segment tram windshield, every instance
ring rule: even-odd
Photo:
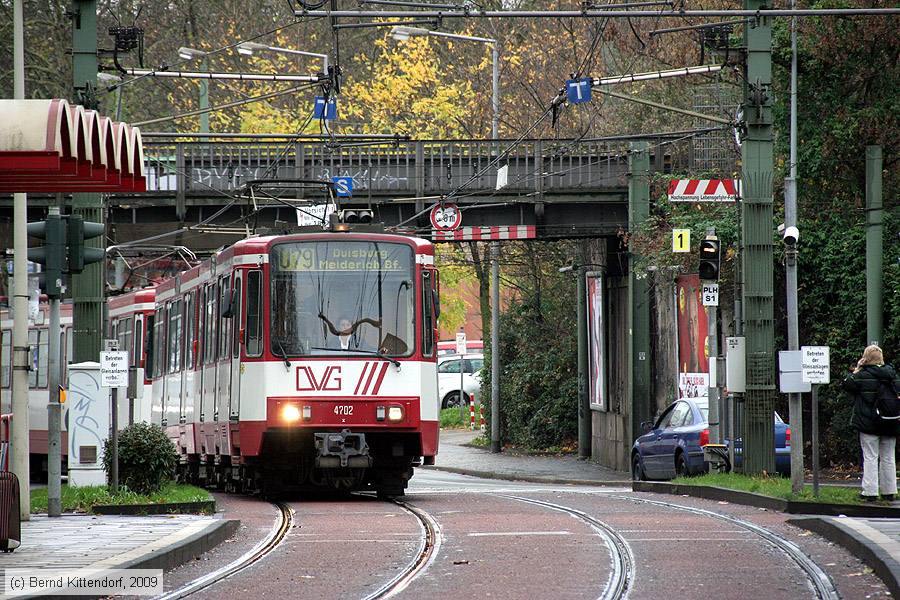
[[[285,358],[314,355],[365,354],[379,353],[389,356],[407,356],[413,352],[415,337],[415,306],[413,249],[404,244],[361,241],[311,241],[279,244],[272,247],[270,255],[271,297],[271,329],[270,343],[272,353]]]

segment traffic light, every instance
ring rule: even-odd
[[[66,217],[67,221],[68,259],[66,272],[73,274],[81,273],[86,265],[99,262],[105,259],[105,248],[99,248],[85,247],[85,240],[94,238],[105,234],[105,226],[101,223],[85,221],[82,216],[73,214]]]
[[[343,210],[339,211],[339,220],[343,223],[358,223],[367,224],[372,222],[373,218],[373,211],[366,209],[353,209],[351,210]]]
[[[709,237],[700,241],[700,245],[699,276],[701,280],[718,281],[720,272],[721,254],[721,242],[716,238]]]
[[[64,220],[59,214],[49,214],[46,221],[27,223],[27,232],[29,236],[44,239],[47,245],[27,249],[27,256],[28,260],[44,265],[45,289],[48,296],[53,297],[61,296],[64,288],[63,281],[63,273],[65,269],[66,237],[67,232]]]

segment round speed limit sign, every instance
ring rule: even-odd
[[[430,217],[431,223],[434,229],[442,231],[449,231],[454,230],[460,227],[462,220],[461,212],[456,204],[450,203],[438,205],[431,210]]]

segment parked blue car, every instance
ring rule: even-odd
[[[680,399],[666,408],[655,423],[648,422],[643,424],[645,432],[634,443],[631,456],[632,479],[636,480],[655,479],[669,479],[679,476],[688,476],[707,472],[708,467],[704,460],[703,446],[709,443],[708,412],[708,402],[706,398]],[[776,470],[783,475],[790,475],[790,428],[776,412],[774,418],[774,429],[776,452]],[[735,462],[741,465],[741,438],[736,443]]]

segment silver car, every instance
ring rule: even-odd
[[[441,408],[454,407],[459,406],[461,383],[463,394],[463,402],[468,403],[474,394],[480,394],[481,380],[480,372],[484,364],[483,354],[466,354],[462,358],[458,355],[447,355],[438,358],[438,375],[439,397],[441,401]]]

